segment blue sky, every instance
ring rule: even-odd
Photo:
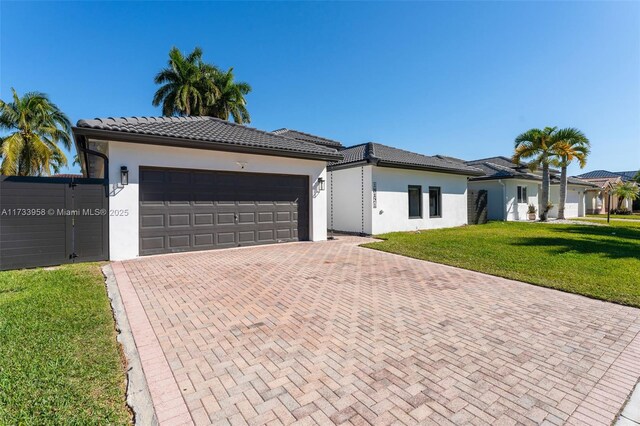
[[[160,110],[150,105],[155,89],[152,76],[166,63],[168,50],[174,45],[185,51],[201,45],[206,60],[225,68],[233,65],[237,77],[254,86],[248,102],[253,127],[267,130],[288,127],[335,139],[347,145],[374,141],[426,154],[444,154],[469,159],[511,154],[515,135],[530,128],[550,125],[580,127],[592,141],[592,154],[586,169],[630,170],[640,168],[640,2],[422,2],[332,3],[74,2],[0,2],[0,98],[8,99],[11,86],[22,92],[34,90],[45,92],[66,112],[74,123],[79,119],[109,116],[160,115]]]

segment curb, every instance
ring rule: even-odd
[[[135,425],[159,425],[146,379],[143,372],[141,361],[125,310],[114,273],[111,265],[105,265],[102,269],[105,279],[108,296],[111,302],[112,309],[118,333],[117,340],[122,346],[124,354],[127,360],[127,369],[126,400],[133,413],[133,420]]]

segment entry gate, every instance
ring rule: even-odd
[[[57,265],[67,263],[108,260],[108,199],[104,179],[40,177],[0,176],[0,270]]]
[[[468,190],[468,198],[467,202],[468,210],[468,224],[483,224],[487,222],[488,194],[486,190]]]

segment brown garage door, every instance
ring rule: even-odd
[[[308,176],[262,174],[156,168],[140,168],[140,255],[211,249],[303,240],[307,240],[309,232]]]

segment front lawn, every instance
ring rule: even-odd
[[[577,220],[585,222],[594,223],[601,225],[607,225],[617,227],[636,228],[640,228],[640,221],[628,221],[615,219],[611,219],[610,223],[604,222],[600,220],[594,219],[585,219],[581,218]]]
[[[611,219],[617,219],[636,220],[640,220],[640,213],[631,213],[633,214],[626,215],[616,214],[612,214],[610,215]],[[586,217],[597,218],[606,219],[608,214],[604,213],[606,214],[590,214],[586,215]]]
[[[366,247],[459,267],[584,295],[604,300],[640,307],[640,223],[614,221],[611,226],[569,225],[530,223],[494,222],[487,224],[445,229],[403,233],[392,233],[379,236],[386,241],[365,244]]]
[[[122,356],[117,344],[113,318],[99,265],[95,264],[66,265],[52,270],[42,269],[0,272],[0,424],[130,424],[131,417],[125,403],[125,373]]]

